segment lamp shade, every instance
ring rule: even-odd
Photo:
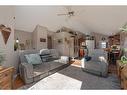
[[[17,37],[16,42],[17,43],[19,43],[19,39]]]

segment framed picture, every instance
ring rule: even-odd
[[[6,25],[1,24],[0,26],[0,30],[2,34],[5,44],[7,44],[7,42],[10,36],[11,32],[11,28],[9,27],[4,26]]]
[[[59,44],[62,43],[62,39],[58,39],[58,42]]]
[[[25,50],[26,48],[25,49],[25,44],[24,43],[20,43],[19,46],[20,46],[20,50]]]
[[[44,38],[40,38],[40,42],[46,42],[46,39]]]

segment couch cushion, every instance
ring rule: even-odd
[[[86,65],[85,63],[85,68],[90,70],[97,71],[101,71],[101,64],[100,66],[101,63],[97,61],[96,62],[94,61],[87,61]]]
[[[33,66],[34,72],[35,75],[33,76],[37,76],[45,73],[49,71],[50,70],[50,66],[47,64],[43,63],[43,64]]]
[[[46,62],[42,64],[38,65],[36,65],[33,67],[34,71],[34,76],[36,76],[49,72],[49,71],[57,68],[64,65],[65,64],[61,63],[52,61],[50,62]]]
[[[65,64],[61,63],[52,61],[50,62],[45,63],[50,66],[50,70],[56,69],[57,68]]]
[[[31,64],[41,64],[42,62],[39,54],[29,54],[24,56],[26,57],[28,63]]]

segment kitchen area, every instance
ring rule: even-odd
[[[107,51],[109,64],[114,64],[114,65],[116,64],[116,60],[117,60],[119,59],[121,54],[120,49],[120,33],[114,34],[116,35],[109,36],[97,33],[93,33],[89,35],[86,35],[84,41],[84,42],[81,43],[80,47],[79,56],[82,57],[85,55],[85,50],[83,53],[84,44],[88,46],[87,47],[89,50],[89,54],[93,51],[91,50],[98,49],[105,49],[103,50]]]

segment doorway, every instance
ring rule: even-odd
[[[47,38],[48,49],[52,49],[52,38],[53,37],[49,36]]]

